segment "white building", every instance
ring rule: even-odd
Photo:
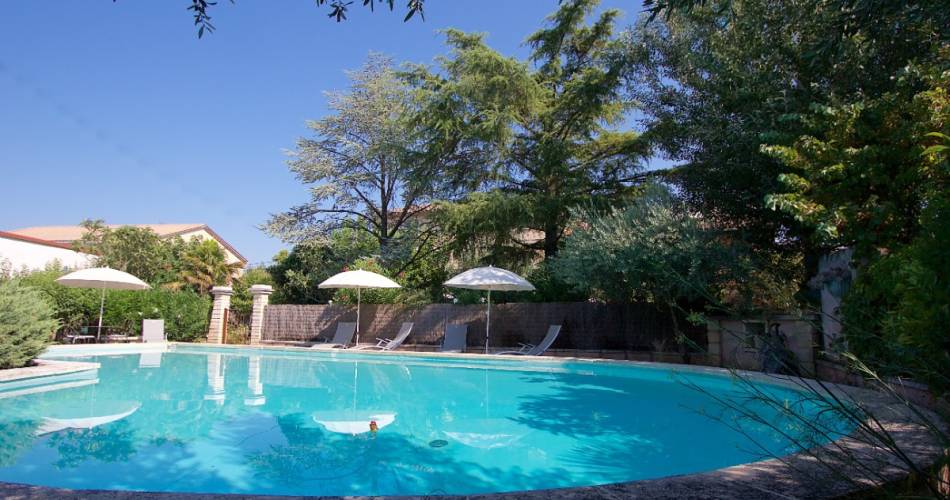
[[[15,272],[44,269],[48,265],[56,261],[66,267],[73,269],[85,268],[93,265],[95,256],[73,250],[69,244],[62,243],[9,232],[0,231],[0,273],[9,272]]]
[[[149,229],[163,239],[179,237],[186,241],[195,238],[215,241],[223,250],[228,263],[239,263],[242,269],[247,266],[247,259],[238,252],[233,246],[205,224],[197,223],[190,224],[131,224],[131,226]],[[86,230],[81,225],[70,225],[68,226],[43,226],[23,228],[11,230],[15,234],[69,245],[82,237]],[[124,226],[116,224],[106,224],[108,228],[116,229]]]

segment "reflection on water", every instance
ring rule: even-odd
[[[128,410],[118,413],[101,415],[103,403],[93,400],[87,405],[82,405],[78,412],[72,407],[68,413],[73,414],[88,414],[88,416],[66,418],[42,417],[42,423],[36,431],[37,436],[56,432],[67,429],[90,429],[126,418],[139,409],[141,405],[137,402],[127,402],[122,406],[130,406]],[[109,400],[109,406],[114,406],[115,402]]]
[[[736,464],[755,458],[741,449],[747,438],[694,412],[708,407],[710,401],[661,374],[618,375],[595,368],[520,371],[491,369],[476,363],[457,368],[431,362],[328,355],[321,356],[203,353],[168,352],[158,358],[139,355],[100,357],[99,383],[0,398],[0,480],[68,487],[233,493],[359,495],[473,493],[604,483],[700,471]],[[790,442],[764,428],[744,428],[772,450],[786,450]]]
[[[266,398],[264,395],[264,387],[261,381],[261,356],[253,355],[248,357],[248,368],[247,387],[250,395],[244,399],[244,404],[248,406],[260,406],[266,404]]]

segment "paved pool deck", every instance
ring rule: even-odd
[[[665,499],[749,499],[830,498],[852,493],[906,477],[910,466],[870,438],[864,430],[858,429],[850,435],[828,444],[784,457],[759,461],[707,472],[598,486],[504,493],[438,497],[486,500],[549,500],[656,498]],[[713,374],[795,387],[810,387],[856,403],[876,417],[866,425],[888,432],[914,467],[926,468],[945,452],[920,416],[924,416],[947,432],[948,428],[934,413],[922,408],[912,408],[883,393],[871,390],[809,380],[708,367],[600,359],[596,360],[543,357],[523,360],[530,363],[552,363],[579,362],[662,367],[677,372]],[[186,500],[221,498],[232,500],[275,498],[343,498],[339,497],[270,497],[258,495],[142,492],[62,489],[11,483],[0,483],[0,496],[9,499],[91,499],[102,500],[125,499]],[[380,356],[409,356],[484,359],[488,358],[511,359],[511,356],[398,352],[378,353],[359,351]],[[183,351],[199,351],[202,347],[216,350],[247,349],[247,346],[172,344],[166,347],[174,352],[178,345],[188,345]],[[253,349],[263,351],[309,351],[305,347],[270,347]],[[124,349],[106,348],[110,354],[128,353],[129,345]],[[55,350],[57,354],[85,352],[78,349]],[[424,496],[389,497],[410,500],[432,498]],[[153,345],[144,349],[153,350],[160,348]]]
[[[99,363],[42,359],[34,360],[34,365],[26,367],[2,370],[0,370],[0,382],[10,382],[69,374],[98,369]]]

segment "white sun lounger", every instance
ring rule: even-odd
[[[467,330],[467,324],[449,324],[446,328],[442,346],[440,352],[460,353],[464,351],[466,346]]]
[[[354,349],[377,349],[385,351],[391,351],[397,349],[407,338],[411,332],[414,324],[411,322],[403,322],[397,335],[392,339],[377,338],[378,344],[371,346],[366,345],[364,346],[357,347]]]
[[[350,344],[355,333],[356,327],[356,322],[339,322],[334,337],[328,342],[315,344],[310,348],[315,349],[322,349],[345,348]]]
[[[520,344],[520,349],[516,350],[506,351],[495,353],[498,354],[520,355],[533,356],[539,356],[549,349],[559,334],[561,329],[561,325],[551,325],[548,330],[546,335],[538,345],[526,344]]]

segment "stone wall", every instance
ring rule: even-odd
[[[520,343],[536,343],[542,339],[550,324],[563,324],[562,332],[553,346],[557,350],[571,351],[576,350],[653,351],[655,342],[665,340],[665,350],[675,351],[673,323],[668,312],[660,311],[648,304],[608,304],[583,302],[579,303],[512,303],[492,305],[491,345],[498,347],[516,346]],[[360,332],[363,343],[394,336],[403,321],[415,322],[412,334],[406,344],[427,345],[440,345],[446,325],[452,323],[468,324],[468,347],[484,346],[485,305],[432,304],[420,307],[364,304],[361,314]],[[356,321],[355,307],[347,305],[270,305],[264,312],[263,341],[306,342],[332,337],[338,321]],[[689,338],[705,351],[706,345],[706,325],[695,326],[680,318],[678,322]]]
[[[720,358],[721,366],[758,371],[763,369],[763,357],[760,352],[764,340],[757,335],[761,329],[763,334],[776,323],[785,339],[785,345],[795,356],[804,374],[812,374],[816,372],[815,359],[815,349],[818,338],[818,318],[813,316],[773,315],[756,318],[739,319],[731,318],[713,318],[709,320],[710,351],[716,351]]]

